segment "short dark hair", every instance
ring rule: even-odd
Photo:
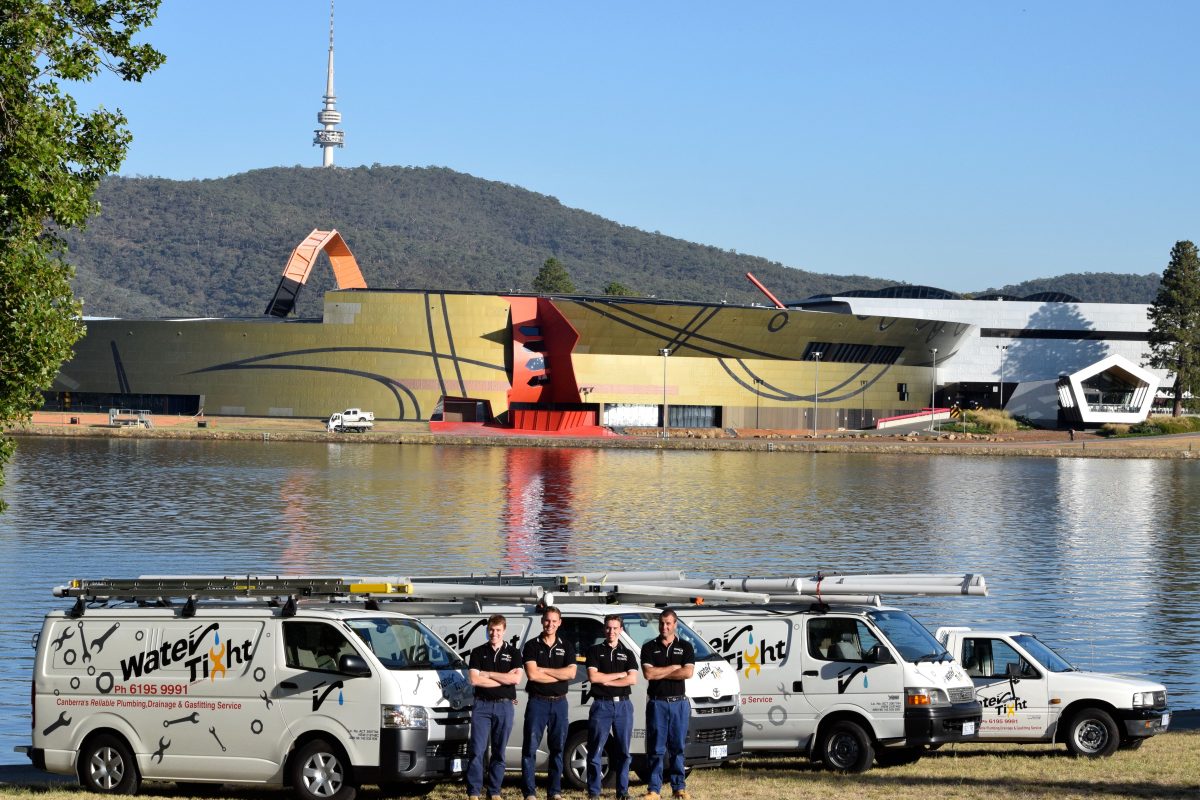
[[[610,614],[605,616],[604,621],[606,625],[609,623],[614,621],[620,623],[623,629],[623,619],[621,615],[617,614]]]
[[[507,624],[507,621],[505,616],[501,614],[494,614],[487,619],[487,626],[490,628],[498,625],[506,628]]]
[[[562,616],[562,612],[558,607],[554,606],[547,606],[542,613],[542,617],[544,620],[546,616],[551,613],[557,614],[561,620]]]
[[[668,618],[673,618],[678,620],[678,615],[673,609],[669,608],[665,608],[661,611],[659,616],[660,620]]]

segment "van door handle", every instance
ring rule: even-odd
[[[818,672],[815,670],[806,670],[802,672],[802,676],[811,676],[815,677],[818,676]]]
[[[294,690],[299,688],[295,682],[289,681],[284,681],[280,683],[280,687],[286,689],[292,689]]]

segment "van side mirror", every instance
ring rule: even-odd
[[[1017,662],[1011,662],[1006,665],[1006,670],[1005,674],[1007,678],[1019,679],[1023,677],[1028,677],[1028,675],[1022,671],[1021,663]]]
[[[354,678],[361,677],[368,677],[372,674],[369,666],[365,660],[361,656],[352,654],[344,654],[339,658],[338,667],[338,671],[344,675]]]
[[[868,652],[868,661],[877,664],[891,664],[895,663],[894,658],[890,650],[889,650],[881,644],[875,644]]]

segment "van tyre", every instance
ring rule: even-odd
[[[1066,744],[1071,754],[1077,757],[1103,757],[1111,755],[1119,745],[1120,741],[1118,728],[1110,714],[1099,708],[1084,708],[1073,716],[1067,731]]]
[[[568,734],[564,748],[564,780],[570,788],[580,791],[587,791],[588,746],[588,729],[578,728]],[[610,760],[607,751],[601,758],[601,786],[611,788],[615,783],[615,775],[610,767]]]
[[[289,760],[289,774],[293,790],[300,800],[353,800],[358,789],[352,782],[349,765],[341,749],[319,738],[308,743],[296,751]]]
[[[840,720],[830,725],[821,740],[819,751],[821,760],[828,769],[843,773],[860,773],[870,769],[875,756],[871,738],[860,724],[849,720]]]
[[[129,747],[121,737],[109,734],[103,734],[91,738],[81,751],[78,766],[81,783],[88,790],[99,793],[133,795],[138,792],[140,781],[136,765]]]

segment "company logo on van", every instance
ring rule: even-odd
[[[240,645],[222,641],[219,632],[219,623],[214,622],[201,630],[191,632],[188,637],[166,641],[154,650],[145,651],[121,660],[121,668],[124,681],[139,677],[146,677],[168,666],[179,665],[188,669],[190,683],[206,678],[215,681],[218,675],[224,678],[229,666],[251,662],[253,645],[248,638]]]
[[[709,640],[709,644],[747,678],[760,673],[762,668],[783,661],[786,656],[787,646],[785,641],[780,640],[775,643],[756,642],[753,624],[748,624],[737,629],[731,628],[725,631],[723,635]]]

